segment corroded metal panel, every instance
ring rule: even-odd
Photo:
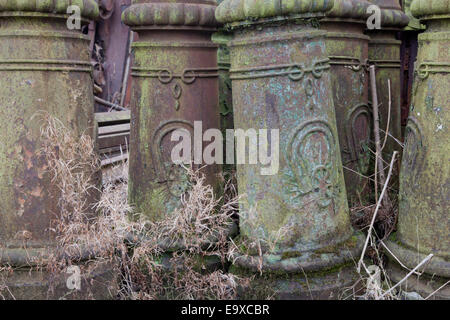
[[[233,32],[233,40],[229,43],[231,64],[230,75],[232,82],[234,120],[235,128],[246,130],[251,129],[279,129],[279,171],[273,175],[261,175],[262,165],[237,165],[237,175],[239,194],[246,195],[240,203],[240,228],[242,244],[248,239],[257,239],[262,244],[267,244],[282,230],[286,231],[271,252],[263,245],[261,259],[256,251],[251,256],[243,254],[234,258],[233,273],[257,272],[261,268],[264,275],[251,283],[255,286],[263,285],[278,289],[278,298],[311,298],[310,292],[316,298],[331,298],[330,293],[334,292],[351,278],[349,272],[342,269],[352,254],[356,255],[361,246],[350,225],[331,84],[330,75],[330,62],[326,48],[326,32],[318,29],[316,19],[332,7],[332,2],[316,3],[313,21],[303,18],[303,14],[310,16],[312,1],[305,1],[300,5],[287,5],[277,6],[275,2],[223,1],[216,11],[217,19]],[[311,285],[309,293],[302,272],[306,272]],[[333,268],[337,271],[316,275],[322,271]]]
[[[136,1],[124,12],[123,21],[139,34],[139,40],[133,44],[134,65],[132,69],[133,81],[131,108],[130,164],[129,197],[137,212],[141,213],[154,220],[164,217],[180,205],[180,196],[187,191],[189,187],[185,170],[171,161],[171,153],[174,142],[169,141],[173,130],[183,128],[189,131],[194,139],[194,121],[202,121],[203,130],[210,128],[220,128],[218,97],[219,90],[217,56],[217,45],[211,41],[211,35],[216,29],[214,14],[217,2],[204,0],[189,4],[188,1],[165,2],[157,1]],[[206,174],[208,182],[216,188],[219,183],[218,173],[220,169],[219,165],[210,165],[203,169]]]
[[[392,238],[389,244],[390,249],[403,264],[410,268],[415,267],[429,252],[435,255],[424,271],[430,276],[422,275],[420,282],[414,275],[408,282],[408,286],[427,296],[450,278],[450,240],[449,236],[450,222],[448,215],[450,211],[450,157],[450,140],[448,107],[450,103],[448,88],[450,84],[450,1],[429,1],[415,0],[411,7],[412,13],[427,25],[427,31],[419,36],[419,46],[413,92],[413,99],[407,126],[405,146],[400,178],[399,212],[398,231]],[[435,298],[450,299],[450,289],[447,287],[435,294]],[[392,267],[395,279],[401,279],[405,273],[392,262]]]
[[[368,101],[368,76],[366,67],[368,56],[368,49],[369,37],[363,34],[366,26],[367,10],[371,3],[363,0],[336,0],[333,9],[327,13],[327,17],[320,22],[321,28],[327,31],[326,45],[331,67],[330,72],[341,153],[348,199],[350,207],[359,204],[368,196],[370,161],[371,155],[369,150],[371,138],[372,124],[372,116]]]

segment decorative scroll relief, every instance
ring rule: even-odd
[[[348,150],[343,150],[343,152],[349,155],[347,163],[343,163],[346,165],[349,163],[358,162],[358,169],[362,172],[367,172],[370,160],[370,153],[368,149],[370,141],[370,131],[372,120],[371,112],[367,104],[359,104],[349,111],[346,118],[346,133]]]
[[[360,72],[363,71],[367,71],[369,67],[368,60],[362,61],[359,59],[355,57],[345,56],[329,56],[330,60],[330,65],[332,65],[344,67],[349,69],[359,74],[361,82],[364,82],[365,78],[365,72]]]
[[[424,80],[428,78],[430,74],[445,73],[450,73],[450,63],[440,62],[423,62],[418,65],[416,71],[419,78],[419,79]]]
[[[294,63],[257,67],[237,69],[230,69],[230,80],[242,80],[286,76],[291,80],[296,82],[303,80],[303,87],[305,91],[307,108],[313,110],[315,105],[311,99],[314,95],[313,79],[304,75],[311,73],[315,79],[320,79],[325,71],[330,69],[329,59],[323,59],[321,60],[313,61],[311,66],[307,68],[304,64],[298,63]]]
[[[182,194],[187,191],[189,184],[188,177],[186,173],[186,170],[179,165],[173,163],[170,158],[170,148],[165,147],[165,143],[170,139],[170,134],[174,131],[180,129],[187,130],[193,138],[194,131],[194,127],[190,122],[183,120],[171,120],[161,124],[155,131],[152,138],[152,144],[151,151],[154,169],[157,182],[166,186],[169,195],[177,199],[179,199]]]
[[[367,69],[368,65],[368,60],[364,61],[364,62],[357,58],[348,56],[329,56],[330,60],[330,65],[346,66],[350,69],[356,72],[363,71],[361,70]]]
[[[335,195],[336,180],[335,176],[334,167],[336,163],[335,138],[329,125],[326,121],[320,120],[314,120],[306,122],[295,128],[291,135],[286,152],[286,160],[291,170],[285,171],[284,178],[289,189],[290,194],[294,199],[302,201],[302,198],[308,195],[314,195],[320,208],[326,208],[331,205]]]
[[[298,81],[302,79],[306,73],[311,73],[314,77],[318,79],[322,77],[324,71],[330,69],[329,59],[321,59],[323,60],[314,61],[310,67],[306,67],[301,63],[294,63],[257,67],[237,69],[231,69],[230,72],[231,76],[229,77],[233,80],[240,80],[261,78],[281,76],[287,76],[294,81]]]
[[[198,78],[213,78],[219,76],[217,68],[194,68],[184,69],[182,73],[180,74],[175,73],[168,68],[164,69],[157,68],[153,69],[152,68],[148,68],[132,67],[132,75],[136,77],[140,77],[157,78],[159,82],[165,85],[170,85],[174,79],[178,79],[186,85],[190,85],[194,83]],[[174,85],[170,87],[172,95],[175,100],[174,108],[178,111],[180,107],[180,100],[183,93],[183,89],[179,81],[176,81]]]
[[[421,127],[415,117],[411,116],[408,119],[408,123],[405,132],[405,147],[403,155],[403,161],[402,165],[404,172],[408,172],[411,174],[421,168],[422,163],[420,154],[425,152],[423,144],[423,136]]]

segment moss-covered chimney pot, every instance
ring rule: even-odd
[[[411,6],[411,12],[413,16],[424,20],[432,19],[441,16],[450,15],[450,0],[414,0]]]

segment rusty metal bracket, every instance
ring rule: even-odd
[[[114,0],[101,0],[99,1],[100,17],[104,20],[106,20],[110,18],[114,12],[115,2]]]

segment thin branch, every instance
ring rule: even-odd
[[[386,251],[388,251],[391,256],[398,262],[400,266],[409,271],[411,271],[408,267],[403,264],[394,254],[384,243],[382,240],[380,242],[383,247],[384,247]],[[422,274],[418,272],[414,273],[417,275],[421,275]]]
[[[387,141],[389,135],[387,134],[389,131],[391,116],[392,101],[391,94],[391,81],[392,80],[388,79],[388,94],[389,98],[388,105],[388,110],[387,127],[385,133],[385,137],[383,145],[381,148],[381,151],[383,151],[386,145]]]
[[[403,149],[404,149],[404,143],[403,143],[391,134],[388,132],[387,132],[382,129],[380,129],[381,133],[386,134],[393,140]]]
[[[379,107],[378,97],[377,93],[376,80],[375,66],[371,65],[369,69],[372,99],[373,112],[374,126],[374,133],[376,149],[375,170],[375,197],[378,202],[378,185],[377,181],[378,177],[378,159],[380,147],[379,123],[379,115],[378,111]]]
[[[382,294],[381,298],[392,292],[393,290],[399,286],[408,279],[411,275],[415,273],[417,269],[418,269],[426,263],[434,256],[433,254],[429,254],[427,257],[405,276],[405,277],[383,294]]]
[[[376,153],[375,170],[375,174],[379,173],[380,181],[382,185],[386,184],[386,180],[385,173],[383,166],[381,153],[382,149],[381,146],[380,129],[379,106],[376,83],[376,75],[375,66],[371,64],[370,69],[371,88],[372,96],[373,114],[374,122],[374,130]],[[391,203],[388,195],[386,198],[382,197],[384,206],[390,209]],[[378,188],[376,182],[375,187],[375,195],[377,200],[378,194]],[[375,175],[375,179],[377,182],[377,175]],[[380,169],[378,172],[378,168]]]
[[[130,30],[129,39],[129,43],[126,62],[125,69],[122,82],[122,90],[121,94],[120,105],[123,106],[124,104],[125,99],[128,86],[128,81],[130,68],[132,52],[132,45],[134,41],[134,32]]]
[[[348,167],[344,166],[343,167],[344,169],[349,171],[355,174],[367,179],[372,182],[376,182],[375,181],[372,177],[374,175],[367,176],[360,173]],[[388,190],[392,191],[396,191],[397,190],[391,187],[388,187]],[[377,184],[381,186],[381,183],[379,183]],[[385,167],[388,168],[388,166]]]
[[[450,280],[448,281],[433,292],[424,299],[427,300],[435,294],[440,290],[442,289],[450,283]]]
[[[381,194],[374,212],[371,223],[370,224],[367,237],[365,243],[357,269],[359,274],[361,267],[362,262],[363,264],[363,259],[370,239],[374,223],[375,223],[376,217],[381,205],[382,199],[383,199],[385,194],[388,187],[388,184],[392,174],[393,168],[398,152],[394,151],[391,161],[387,179],[386,178],[386,183],[385,183]]]
[[[96,102],[105,105],[113,109],[120,111],[127,111],[129,110],[123,107],[105,100],[100,98],[96,96],[94,96],[95,103]]]

